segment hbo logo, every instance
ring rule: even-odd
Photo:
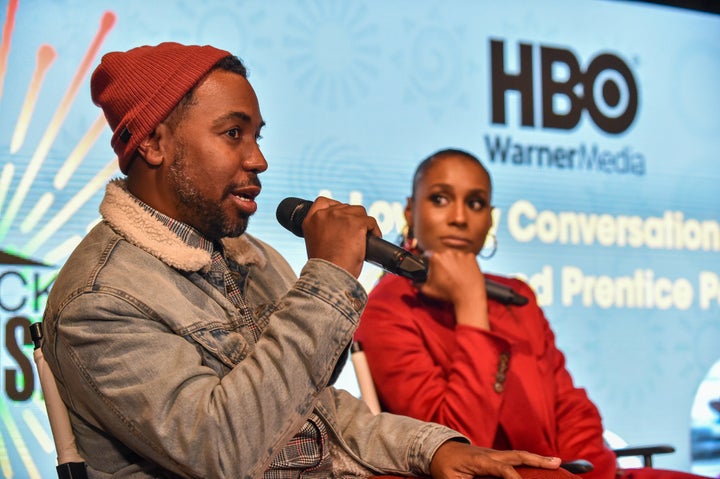
[[[577,126],[583,109],[587,111],[595,124],[606,133],[618,134],[627,130],[635,119],[638,106],[638,94],[636,82],[631,71],[625,62],[614,54],[602,53],[591,59],[586,70],[582,72],[577,57],[569,50],[540,46],[540,93],[542,97],[542,127],[569,130]],[[533,75],[534,63],[532,45],[524,43],[519,43],[519,66],[513,74],[505,70],[505,51],[504,40],[490,40],[491,56],[492,124],[506,124],[505,92],[516,91],[520,94],[521,126],[535,126],[535,93]],[[564,100],[568,107],[559,109],[555,100]],[[556,67],[564,69],[565,75],[554,75]]]

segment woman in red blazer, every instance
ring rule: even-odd
[[[429,262],[427,282],[419,285],[395,275],[384,275],[372,291],[355,338],[363,347],[383,408],[387,411],[443,424],[464,433],[476,445],[501,449],[519,449],[560,457],[565,461],[585,459],[593,463],[594,471],[583,474],[586,479],[611,479],[622,473],[624,478],[657,477],[696,477],[688,474],[652,469],[617,470],[615,454],[604,445],[601,416],[583,389],[575,387],[565,364],[564,355],[556,346],[553,332],[528,285],[519,280],[483,274],[477,260],[492,224],[491,181],[488,171],[475,156],[461,150],[441,150],[423,161],[417,168],[405,211],[408,230],[403,247],[426,256]],[[486,297],[486,278],[510,287],[530,300],[525,306],[507,305]]]

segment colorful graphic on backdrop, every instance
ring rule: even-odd
[[[2,152],[3,163],[0,179],[0,310],[3,328],[0,337],[4,338],[0,362],[3,370],[3,398],[0,402],[0,451],[2,477],[25,477],[36,479],[47,477],[47,465],[55,462],[55,451],[40,388],[32,362],[32,344],[28,328],[31,323],[41,320],[44,303],[58,268],[81,238],[82,231],[67,228],[68,224],[97,217],[97,202],[92,200],[117,170],[117,163],[113,160],[91,177],[73,178],[88,172],[79,169],[88,151],[107,124],[101,114],[92,122],[69,154],[53,150],[54,141],[61,132],[83,82],[94,65],[104,39],[115,23],[116,15],[109,11],[101,18],[100,26],[51,117],[46,123],[34,116],[39,106],[47,109],[48,105],[37,105],[45,82],[53,81],[52,68],[56,61],[65,61],[51,44],[42,44],[37,51],[34,70],[29,78],[20,81],[17,72],[8,69],[8,58],[12,52],[13,33],[19,4],[18,0],[11,0],[7,6],[0,48],[0,102],[4,96],[25,96],[15,121],[9,144],[9,151]],[[28,140],[28,131],[43,131],[37,142]],[[8,123],[3,123],[2,135],[9,133]],[[24,83],[28,89],[24,92],[17,89]]]

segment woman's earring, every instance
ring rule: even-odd
[[[412,237],[409,242],[409,246],[408,244],[410,250],[417,250],[418,248],[418,242],[417,238],[413,237]]]
[[[417,239],[413,235],[412,228],[406,223],[402,230],[403,244],[403,248],[410,251],[417,249],[417,245],[418,243]]]
[[[490,232],[487,237],[482,249],[480,252],[479,256],[484,259],[488,259],[492,258],[495,254],[497,250],[498,246],[498,242],[496,236]],[[482,253],[486,250],[487,242],[490,237],[492,240],[492,248],[489,253],[484,254]]]

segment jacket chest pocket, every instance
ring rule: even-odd
[[[187,339],[196,344],[203,358],[203,363],[220,373],[227,373],[228,368],[232,368],[244,359],[253,349],[254,342],[251,327],[246,325],[239,311],[223,322],[213,321],[206,322],[200,327],[186,335]],[[273,304],[262,304],[255,307],[248,312],[252,315],[250,319],[260,331],[264,330],[269,322],[270,317],[277,307]]]
[[[191,333],[187,339],[196,344],[203,358],[203,363],[208,366],[217,371],[222,373],[223,367],[232,368],[246,357],[250,351],[250,346],[248,341],[239,328],[232,330],[226,328],[218,327],[198,330]]]

